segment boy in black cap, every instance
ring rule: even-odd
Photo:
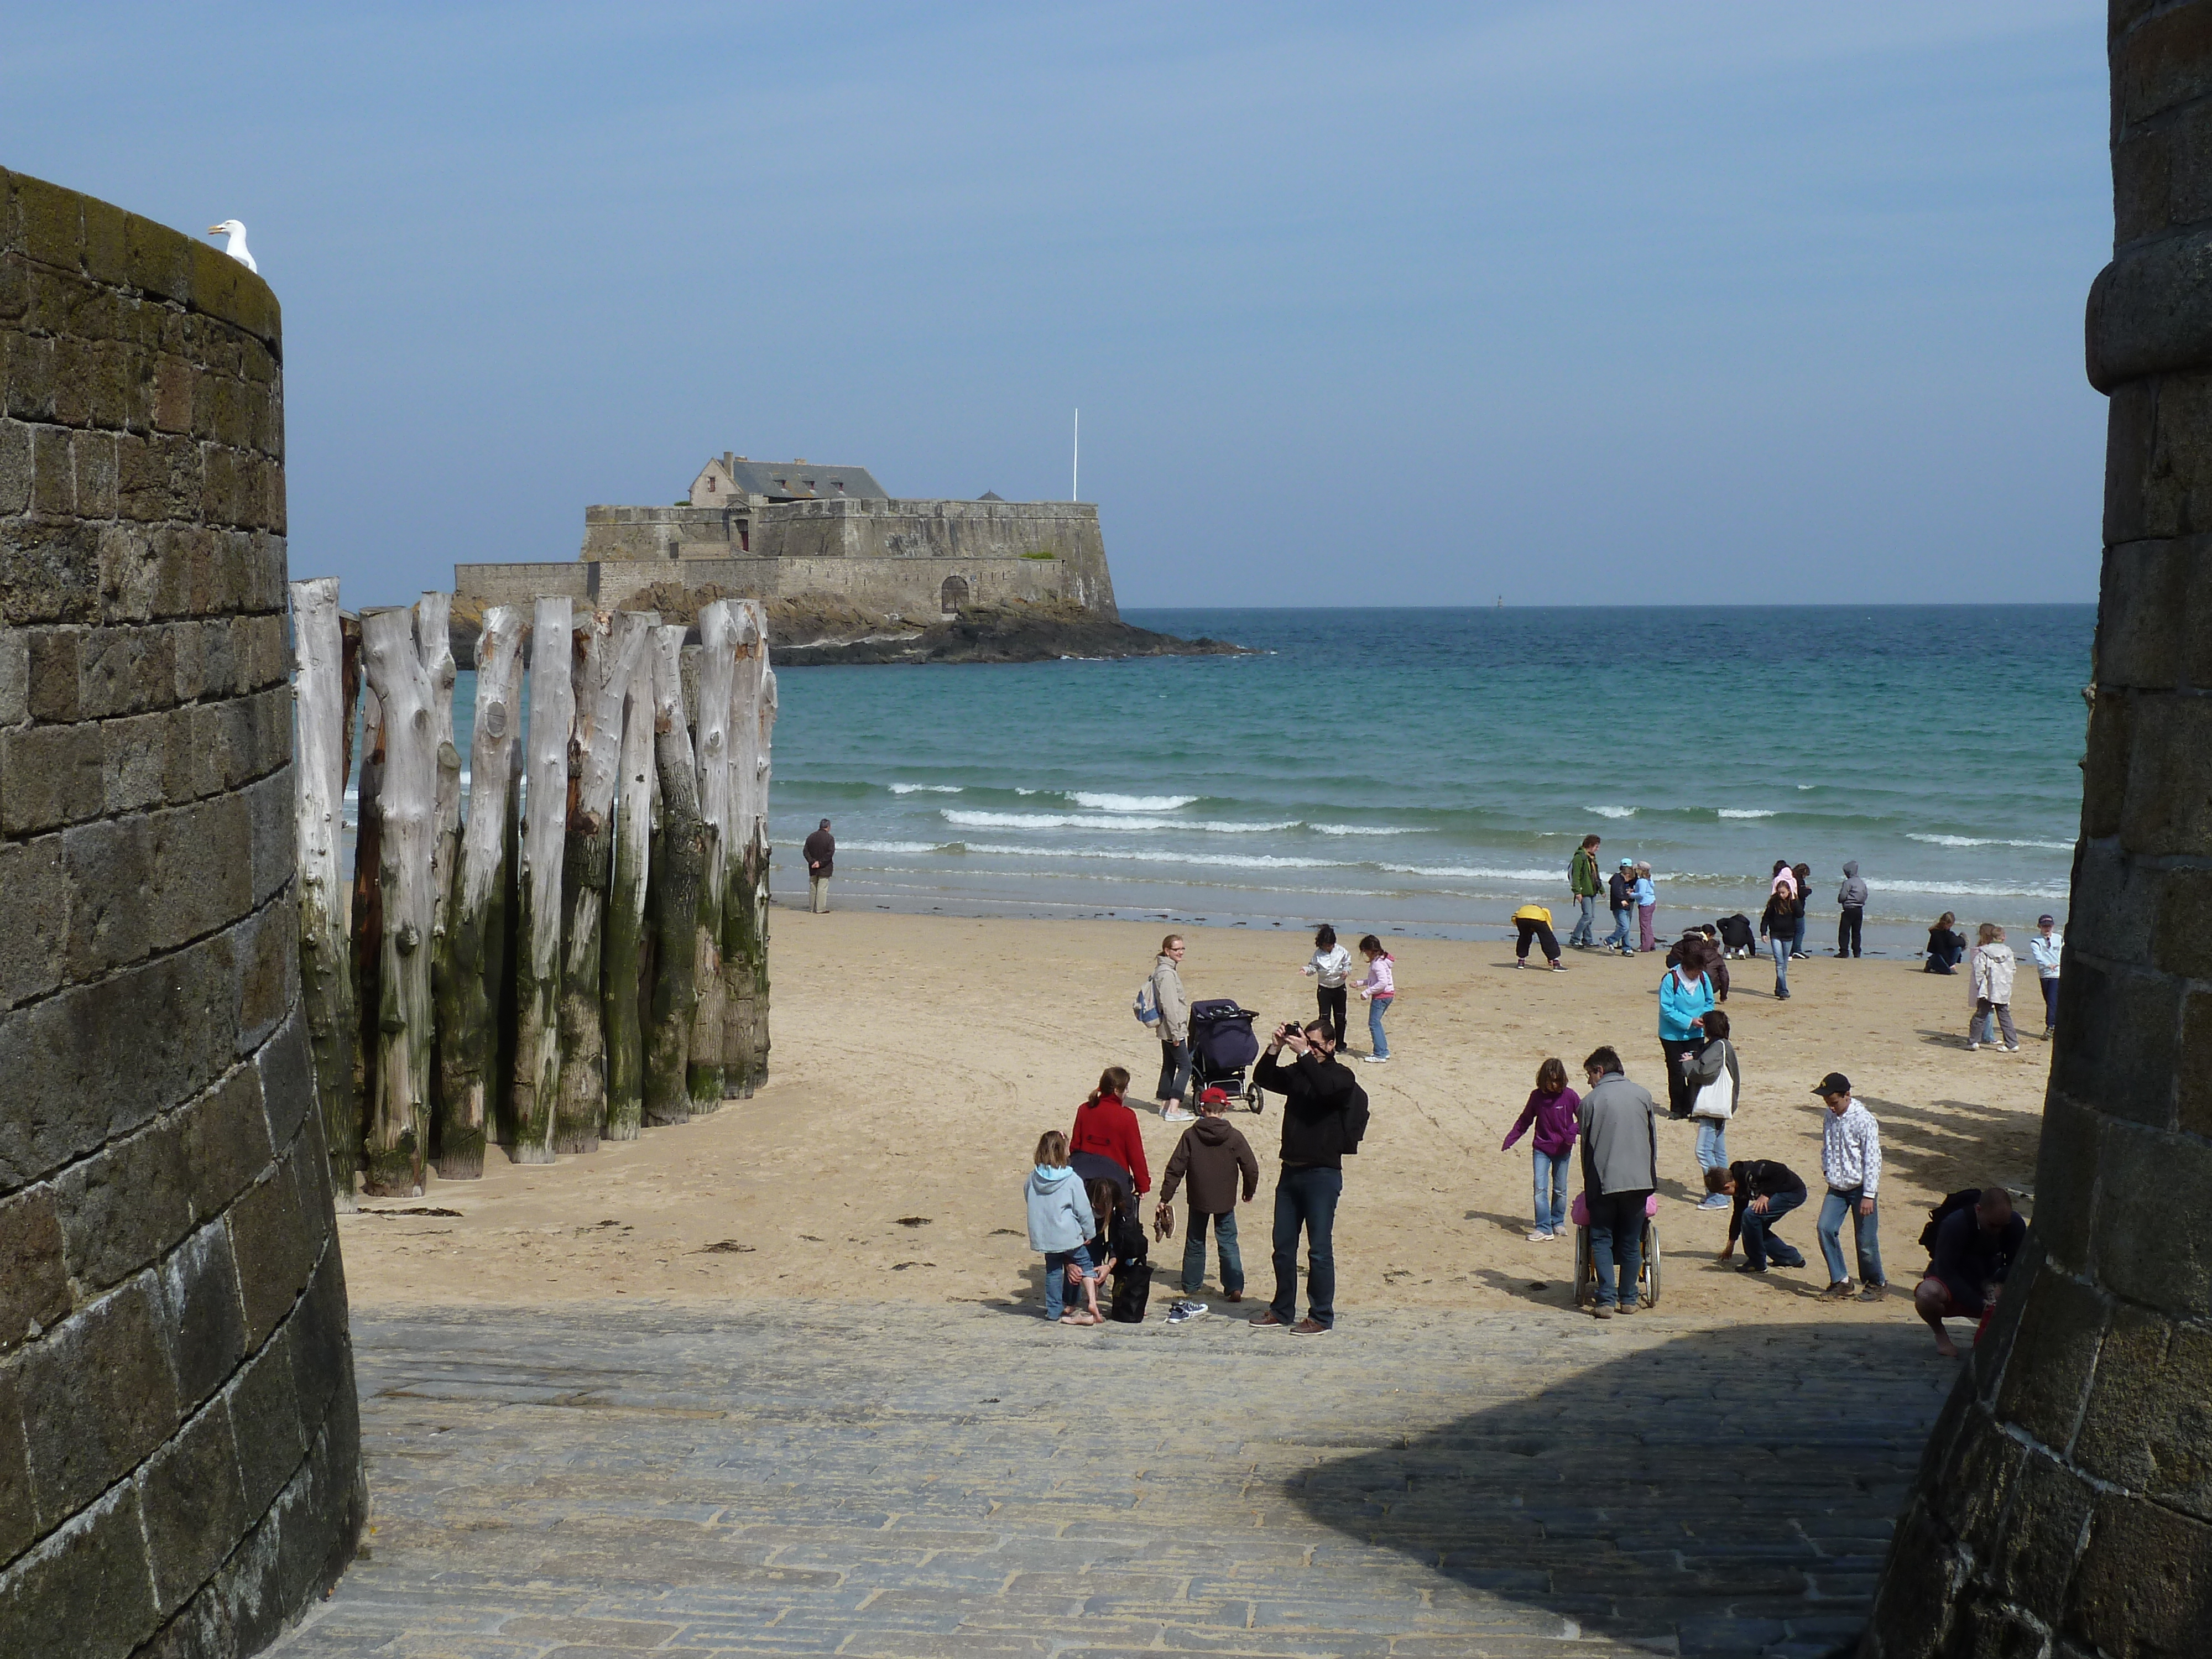
[[[1880,1257],[1876,1198],[1882,1170],[1878,1122],[1854,1097],[1849,1079],[1832,1071],[1811,1089],[1822,1098],[1829,1114],[1823,1125],[1822,1169],[1827,1188],[1817,1229],[1831,1281],[1822,1298],[1843,1301],[1853,1293],[1840,1246],[1840,1232],[1844,1219],[1852,1218],[1862,1301],[1879,1301],[1887,1283]]]

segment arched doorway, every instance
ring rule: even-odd
[[[970,597],[970,586],[964,577],[957,574],[946,577],[940,589],[940,613],[949,616],[955,613],[969,604]]]

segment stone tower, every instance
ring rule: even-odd
[[[2212,1654],[2212,0],[2112,0],[2109,33],[2116,228],[2114,258],[2091,289],[2087,328],[2088,378],[2111,398],[2100,601],[2070,928],[2028,1253],[1936,1428],[1888,1560],[1861,1656],[2191,1656]]]

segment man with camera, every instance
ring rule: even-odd
[[[1342,1158],[1356,1152],[1368,1118],[1368,1099],[1352,1073],[1335,1058],[1336,1046],[1326,1024],[1317,1020],[1302,1028],[1294,1021],[1277,1027],[1253,1074],[1260,1087],[1285,1097],[1273,1237],[1276,1287],[1270,1307],[1249,1322],[1255,1327],[1288,1327],[1296,1334],[1316,1334],[1333,1328],[1334,1276],[1332,1225],[1343,1187]],[[1309,1245],[1308,1316],[1295,1323],[1298,1241],[1302,1228]],[[1279,1058],[1285,1048],[1292,1056],[1286,1064]]]

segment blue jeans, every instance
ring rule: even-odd
[[[1061,1317],[1066,1305],[1064,1299],[1066,1289],[1066,1267],[1073,1262],[1087,1273],[1093,1270],[1094,1266],[1086,1246],[1080,1246],[1072,1251],[1061,1252],[1048,1251],[1044,1254],[1045,1272],[1046,1318],[1054,1322]]]
[[[1393,1003],[1391,997],[1376,997],[1370,1000],[1369,1005],[1369,1022],[1372,1051],[1377,1058],[1389,1058],[1389,1048],[1383,1028],[1384,1018]]]
[[[1880,1285],[1886,1283],[1880,1255],[1878,1237],[1879,1205],[1872,1214],[1859,1217],[1856,1209],[1863,1195],[1862,1188],[1839,1192],[1831,1189],[1825,1197],[1817,1226],[1820,1245],[1832,1285],[1849,1279],[1840,1245],[1840,1230],[1847,1217],[1853,1221],[1858,1277],[1863,1285]]]
[[[1224,1293],[1241,1294],[1246,1285],[1235,1213],[1230,1211],[1213,1217],[1192,1209],[1188,1214],[1181,1285],[1186,1295],[1194,1295],[1203,1285],[1208,1220],[1212,1220],[1218,1252],[1220,1284]]]
[[[1596,897],[1593,895],[1582,895],[1577,897],[1578,920],[1571,932],[1567,943],[1571,945],[1589,945],[1594,942],[1594,921]]]
[[[1626,908],[1613,908],[1615,927],[1613,930],[1602,943],[1605,948],[1617,948],[1626,951],[1631,948],[1630,921],[1632,912]]]
[[[1776,977],[1775,994],[1778,999],[1788,997],[1790,994],[1787,981],[1787,963],[1790,957],[1790,939],[1780,934],[1771,935],[1769,942],[1775,965]]]
[[[1616,1272],[1619,1304],[1638,1306],[1638,1284],[1641,1270],[1641,1235],[1646,1221],[1645,1205],[1651,1193],[1647,1189],[1589,1197],[1590,1255],[1595,1268],[1595,1301],[1601,1309],[1616,1306]]]
[[[1565,1232],[1570,1203],[1568,1187],[1571,1152],[1550,1153],[1533,1148],[1533,1164],[1535,1228],[1559,1233]]]
[[[1696,1116],[1693,1120],[1697,1127],[1696,1157],[1701,1171],[1717,1168],[1727,1169],[1729,1162],[1726,1142],[1727,1120]],[[1708,1198],[1723,1197],[1723,1202],[1727,1201],[1723,1195],[1708,1194]],[[1710,1207],[1719,1208],[1722,1205],[1713,1204]]]
[[[1775,1195],[1768,1198],[1768,1209],[1762,1214],[1746,1207],[1740,1232],[1747,1261],[1753,1268],[1764,1271],[1771,1260],[1776,1265],[1799,1268],[1806,1264],[1801,1251],[1774,1236],[1774,1229],[1786,1215],[1806,1201],[1802,1191]]]
[[[1273,1246],[1276,1286],[1270,1309],[1280,1322],[1291,1322],[1296,1309],[1297,1249],[1301,1227],[1305,1231],[1309,1252],[1308,1316],[1325,1328],[1334,1327],[1334,1269],[1333,1225],[1344,1182],[1341,1170],[1309,1166],[1282,1169],[1276,1188]]]

